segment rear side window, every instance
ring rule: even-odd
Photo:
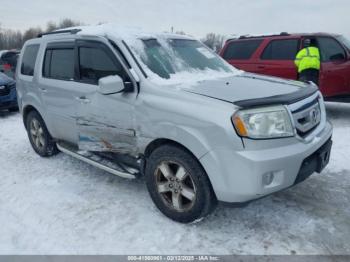
[[[95,47],[79,47],[79,62],[80,80],[85,82],[98,83],[98,80],[101,78],[112,75],[118,75],[123,78],[122,72],[123,72],[121,64],[113,60],[103,49]]]
[[[329,61],[340,59],[345,59],[346,55],[345,51],[342,47],[337,41],[332,38],[326,37],[321,37],[323,38],[318,38],[318,44],[320,49],[322,61],[326,62]]]
[[[249,59],[257,49],[260,45],[262,43],[263,39],[259,39],[255,40],[252,40],[236,41],[229,43],[222,57],[226,60],[240,60]]]
[[[34,72],[35,64],[39,48],[39,45],[30,45],[25,48],[22,60],[21,69],[21,73],[22,75],[33,76],[34,74]]]
[[[64,80],[74,80],[74,48],[61,48],[59,49],[47,49],[45,56],[43,70],[43,76],[49,78]]]
[[[285,40],[275,40],[271,41],[265,49],[261,57],[261,59],[266,60],[294,60],[297,54],[299,41],[298,39],[287,39]]]

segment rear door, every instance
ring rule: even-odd
[[[338,41],[331,37],[318,37],[317,42],[320,50],[321,58],[320,85],[321,92],[326,96],[334,96],[348,94],[350,93],[350,74],[349,76],[350,61],[344,48]]]
[[[296,80],[298,76],[297,73],[297,69],[294,63],[295,58],[300,46],[300,42],[298,38],[289,38],[287,39],[274,39],[268,42],[264,49],[263,49],[259,55],[259,60],[257,61],[256,68],[255,72],[261,74],[279,77]]]
[[[228,42],[226,46],[222,52],[221,51],[221,56],[228,62],[232,65],[239,69],[249,72],[255,73],[256,69],[255,62],[253,58],[254,54],[262,43],[264,39],[244,39],[240,40],[235,40]]]
[[[75,42],[73,39],[69,41],[49,43],[46,47],[42,71],[42,77],[40,81],[40,88],[49,119],[52,120],[54,133],[56,138],[71,142],[76,144],[78,137],[76,127],[76,109],[77,99],[82,96],[86,90],[82,90],[81,86],[76,80],[75,68],[76,52]]]

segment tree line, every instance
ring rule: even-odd
[[[36,38],[39,34],[53,31],[58,29],[75,26],[82,25],[82,22],[71,20],[73,19],[66,18],[57,23],[52,21],[48,22],[45,28],[37,27],[32,27],[22,32],[19,30],[6,29],[2,28],[0,23],[0,50],[16,49],[20,49],[27,40],[34,38]]]
[[[22,32],[19,30],[6,29],[2,28],[0,22],[0,50],[20,49],[27,40],[34,38],[36,38],[39,34],[53,31],[58,29],[76,26],[83,25],[83,23],[67,18],[66,18],[57,23],[52,21],[50,21],[47,23],[45,28],[37,27],[32,27]],[[210,48],[217,52],[221,49],[223,45],[225,40],[225,36],[223,35],[213,33],[209,33],[200,40]],[[179,31],[178,34],[186,34],[182,31]]]

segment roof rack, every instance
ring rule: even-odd
[[[46,35],[51,35],[65,33],[76,34],[82,30],[80,29],[71,29],[67,30],[53,31],[52,32],[44,33],[38,35],[39,38]]]
[[[265,37],[278,36],[289,36],[290,34],[286,32],[282,32],[279,34],[275,34],[259,35],[255,35],[257,36],[251,35],[243,35],[237,38],[239,39],[254,38],[261,38]]]

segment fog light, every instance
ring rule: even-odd
[[[269,172],[269,173],[264,174],[262,180],[264,181],[262,181],[264,186],[267,186],[271,184],[274,178],[274,176],[273,172]]]

